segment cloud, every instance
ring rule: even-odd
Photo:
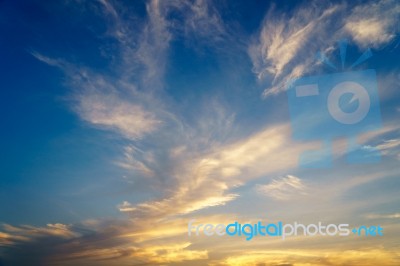
[[[49,260],[58,253],[57,249],[64,243],[66,243],[70,240],[81,237],[81,233],[75,231],[71,226],[62,224],[49,224],[45,227],[23,226],[17,227],[5,224],[3,227],[4,233],[0,237],[0,245],[2,248],[1,252],[2,258],[7,265],[50,265]]]
[[[89,220],[73,225],[49,224],[45,227],[24,226],[16,227],[8,225],[3,225],[3,229],[0,235],[0,255],[5,265],[31,265],[35,266],[48,265],[114,265],[163,265],[167,264],[208,259],[208,250],[199,248],[193,249],[190,242],[188,242],[186,229],[187,225],[185,221],[170,220],[163,223],[152,222],[148,223],[139,223],[131,221],[114,220]]]
[[[192,36],[201,41],[202,39],[208,41],[203,43],[207,45],[218,43],[220,43],[229,38],[227,26],[223,21],[218,11],[211,1],[203,0],[197,0],[192,4],[188,4],[185,10],[185,15],[184,32],[186,36]]]
[[[206,141],[198,141],[207,131],[198,131],[199,136],[195,135],[196,130],[176,130],[171,133],[179,142],[180,146],[166,145],[161,138],[143,153],[141,149],[129,146],[126,152],[135,155],[146,163],[145,167],[153,174],[166,176],[165,182],[161,183],[160,198],[134,204],[126,200],[117,206],[120,211],[129,215],[130,219],[126,221],[91,221],[73,226],[56,226],[61,232],[66,227],[68,234],[56,235],[35,227],[32,231],[43,231],[39,236],[30,236],[23,228],[3,233],[10,247],[18,247],[15,251],[7,253],[6,260],[19,263],[18,265],[28,264],[28,258],[40,265],[44,261],[50,265],[74,262],[78,265],[93,261],[101,265],[109,265],[111,260],[121,265],[125,262],[137,264],[141,263],[158,264],[202,260],[210,258],[208,248],[195,247],[187,242],[186,221],[182,218],[199,210],[226,204],[240,196],[230,191],[242,184],[262,176],[271,175],[297,167],[297,158],[300,151],[310,147],[309,144],[295,143],[291,142],[289,125],[271,125],[259,131],[234,141],[220,142],[208,136]],[[301,195],[308,187],[296,176],[287,176],[265,185],[272,192],[280,192],[272,195],[283,200],[282,192],[289,192],[293,195]],[[205,116],[200,124],[208,124],[211,129],[216,125],[223,125],[220,132],[224,132],[223,127],[231,127],[229,112],[221,112],[220,118]],[[26,240],[10,241],[19,237],[26,237]],[[211,221],[207,216],[201,216],[202,220]],[[160,154],[160,146],[167,149]],[[169,138],[171,143],[175,144],[175,138]],[[217,222],[224,221],[223,217],[218,217]],[[362,182],[366,182],[366,177],[362,176]]]
[[[124,212],[128,212],[135,211],[135,208],[127,201],[125,201],[123,202],[117,206],[119,210],[119,211]]]
[[[93,126],[117,132],[126,138],[135,141],[144,137],[158,130],[165,123],[176,123],[177,119],[172,106],[167,106],[166,102],[167,97],[163,90],[165,86],[165,73],[168,62],[168,54],[171,40],[180,36],[191,39],[195,36],[211,42],[226,39],[226,30],[217,9],[207,1],[198,0],[193,3],[177,1],[163,1],[153,0],[146,3],[146,18],[143,23],[136,23],[136,19],[125,15],[122,4],[109,1],[97,1],[97,7],[90,6],[94,10],[101,9],[100,15],[104,16],[108,28],[105,34],[118,42],[117,50],[112,51],[114,58],[109,63],[110,71],[103,72],[83,66],[84,62],[74,64],[62,59],[53,59],[35,51],[30,52],[34,57],[47,64],[58,67],[63,70],[66,76],[66,85],[72,89],[73,110],[84,120]],[[179,19],[174,18],[173,14],[180,13]]]
[[[134,140],[140,139],[146,135],[158,129],[162,124],[162,109],[157,106],[158,101],[150,96],[138,91],[134,85],[130,85],[120,79],[104,76],[92,71],[87,68],[75,66],[69,63],[59,59],[50,59],[34,51],[33,55],[38,59],[48,64],[54,65],[61,68],[65,73],[67,77],[67,85],[72,88],[74,93],[69,98],[72,104],[72,109],[79,115],[81,119],[96,127],[116,132],[127,139]]]
[[[343,5],[335,5],[324,8],[312,4],[307,6],[303,6],[295,10],[291,17],[284,14],[276,14],[274,9],[270,10],[265,17],[258,38],[249,45],[249,54],[253,64],[253,70],[257,77],[261,82],[272,75],[272,87],[264,90],[263,94],[264,98],[273,95],[285,90],[286,83],[289,79],[300,76],[310,70],[315,61],[315,54],[322,45],[320,44],[332,45],[333,41],[331,35],[335,35],[335,32],[328,28],[332,26],[333,18],[343,7]]]
[[[31,53],[34,57],[40,61],[49,65],[58,67],[62,68],[65,67],[65,62],[63,62],[63,60],[58,59],[50,58],[37,52],[38,51],[31,51]]]
[[[210,247],[190,244],[187,239],[187,215],[199,210],[228,203],[239,196],[230,190],[257,177],[274,174],[296,167],[298,152],[307,147],[302,144],[297,145],[290,141],[288,125],[272,125],[255,133],[233,142],[216,144],[200,151],[191,149],[190,143],[184,143],[187,148],[180,148],[171,152],[171,166],[162,169],[171,176],[163,187],[162,198],[135,204],[125,201],[117,206],[124,214],[129,214],[131,219],[123,221],[88,221],[81,224],[48,226],[44,228],[34,227],[27,229],[23,227],[10,227],[1,235],[8,247],[4,260],[19,265],[48,265],[67,264],[84,265],[95,261],[98,265],[108,265],[115,263],[119,265],[129,264],[170,264],[179,262],[190,263],[208,259],[216,265],[229,265],[243,260],[243,265],[262,260],[247,252],[242,254],[251,256],[245,259],[226,254],[216,262],[211,256]],[[289,192],[297,196],[305,191],[307,187],[300,178],[291,175],[274,180],[266,185],[271,191]],[[317,193],[314,198],[331,198],[341,190],[376,178],[362,175],[356,180],[350,180],[345,183],[335,181],[330,190]],[[227,214],[213,218],[197,213],[203,221],[231,222],[236,216],[231,217]],[[294,253],[279,258],[279,263],[292,263]],[[41,234],[29,234],[30,230]],[[225,238],[221,245],[226,246]],[[183,136],[177,136],[181,141]],[[209,238],[205,243],[209,245]],[[357,262],[363,258],[357,258]],[[160,144],[155,142],[156,147]],[[305,261],[310,258],[306,256]]]
[[[114,221],[99,225],[97,221],[79,225],[74,225],[71,231],[77,235],[67,239],[44,232],[39,236],[31,235],[23,242],[11,242],[10,247],[19,247],[6,255],[8,260],[19,265],[25,265],[30,257],[33,265],[54,265],[76,261],[78,266],[80,262],[94,260],[100,262],[129,258],[128,263],[161,264],[208,258],[205,250],[191,250],[188,241],[168,241],[164,239],[159,243],[144,243],[161,237],[152,235],[142,239],[147,231],[153,231],[157,222],[172,219],[176,216],[210,207],[223,205],[239,196],[227,191],[233,184],[219,178],[209,183],[209,178],[221,171],[212,158],[216,147],[233,123],[234,115],[225,111],[216,103],[203,109],[213,111],[191,124],[184,122],[181,114],[175,114],[174,109],[164,91],[165,85],[164,79],[168,58],[169,43],[174,38],[182,36],[197,36],[196,40],[207,39],[213,42],[224,41],[224,28],[218,12],[208,1],[196,1],[194,5],[179,1],[150,1],[146,3],[146,12],[147,16],[143,25],[132,25],[132,22],[121,14],[121,7],[110,1],[99,1],[109,25],[106,34],[118,41],[118,51],[114,51],[114,56],[110,66],[114,71],[103,72],[84,66],[84,61],[78,65],[62,60],[49,58],[37,52],[31,52],[34,57],[47,64],[58,67],[64,71],[67,85],[73,93],[69,98],[73,109],[82,120],[95,127],[112,132],[124,139],[123,160],[114,160],[116,164],[130,172],[135,178],[149,177],[157,192],[157,199],[135,204],[125,200],[116,207],[121,211],[130,215],[130,219],[124,222]],[[175,236],[182,233],[182,224],[179,228],[165,228],[161,234]],[[182,25],[171,19],[170,12],[178,12],[184,16]],[[223,178],[239,173],[231,167],[224,167]],[[13,232],[15,238],[26,232],[21,232]],[[120,235],[131,235],[121,239]],[[9,233],[3,233],[4,237],[8,237]],[[37,226],[31,230],[39,230]]]
[[[223,266],[228,265],[232,266],[251,265],[263,265],[267,260],[269,265],[308,265],[312,266],[323,265],[337,266],[342,265],[361,265],[370,266],[379,264],[384,266],[395,265],[399,262],[398,253],[392,250],[386,250],[380,247],[361,250],[363,249],[337,250],[328,251],[324,250],[319,250],[316,254],[315,249],[311,250],[276,250],[247,252],[243,254],[230,256],[221,262],[212,263],[213,266]]]
[[[133,145],[129,145],[124,148],[124,159],[116,162],[117,165],[125,169],[130,170],[141,173],[143,176],[154,177],[156,173],[150,168],[156,163],[152,152],[144,151],[139,149]]]
[[[400,139],[390,139],[385,141],[381,144],[377,145],[376,148],[380,150],[385,154],[387,154],[392,150],[399,147],[400,145]]]
[[[365,145],[363,148],[367,150],[371,149],[375,149],[380,151],[382,155],[389,156],[393,156],[397,158],[398,159],[400,159],[400,139],[388,139],[390,140],[386,140],[379,144],[373,147],[369,145]]]
[[[190,243],[178,243],[174,244],[170,244],[166,245],[149,247],[138,253],[141,257],[145,258],[149,258],[150,262],[159,264],[163,264],[167,263],[188,261],[208,259],[208,252],[204,250],[193,250],[187,249],[190,245]],[[161,252],[162,256],[158,256]]]
[[[386,44],[393,40],[400,30],[398,26],[398,15],[400,11],[400,6],[398,2],[393,0],[382,0],[380,1],[358,6],[353,9],[346,19],[345,24],[345,30],[353,36],[353,40],[361,47],[378,47]]]
[[[159,89],[163,88],[163,81],[165,68],[167,61],[167,49],[172,38],[172,34],[168,28],[168,21],[166,18],[167,15],[161,7],[162,3],[159,1],[152,1],[147,4],[146,8],[148,16],[148,22],[145,26],[139,38],[139,43],[137,51],[135,53],[135,57],[144,65],[144,72],[142,73],[141,80],[143,86],[155,89]],[[136,58],[131,58],[128,60],[135,59]]]
[[[206,149],[202,151],[193,150],[188,142],[185,149],[180,151],[180,156],[166,159],[171,163],[163,166],[164,174],[168,176],[168,183],[164,185],[164,190],[169,192],[160,199],[148,201],[134,205],[123,203],[118,207],[129,207],[131,217],[144,220],[163,219],[189,213],[209,207],[223,205],[239,197],[234,193],[229,193],[230,189],[234,188],[250,180],[285,169],[294,168],[297,161],[297,155],[302,148],[301,144],[294,146],[289,137],[289,130],[286,124],[269,127],[254,134],[229,144],[224,144],[215,142],[209,143]],[[158,172],[157,168],[151,171]]]
[[[95,126],[116,131],[127,138],[134,140],[142,138],[145,135],[152,132],[158,128],[162,122],[159,120],[153,112],[145,110],[143,106],[137,103],[130,102],[125,100],[113,93],[104,93],[100,91],[96,92],[87,92],[76,97],[77,101],[77,105],[76,108],[82,119],[86,120]]]
[[[307,188],[301,179],[295,176],[291,175],[286,175],[288,176],[277,179],[275,179],[267,185],[257,185],[256,190],[260,193],[266,196],[273,198],[277,200],[289,200],[302,195],[306,195]]]
[[[21,227],[15,227],[11,225],[6,224],[2,225],[6,232],[18,234],[19,236],[23,236],[27,237],[47,235],[56,236],[63,238],[72,238],[77,236],[79,235],[71,230],[70,226],[58,223],[54,224],[47,224],[47,226],[42,228],[26,225],[25,225]]]
[[[371,219],[399,219],[400,217],[400,213],[394,213],[390,214],[370,214],[366,215],[366,218]]]
[[[388,43],[395,37],[399,30],[397,26],[400,5],[395,1],[387,0],[382,0],[373,4],[359,4],[354,7],[345,3],[326,5],[316,4],[316,2],[309,2],[294,9],[291,15],[284,14],[271,8],[265,17],[258,35],[249,45],[248,52],[253,64],[253,71],[261,84],[270,84],[263,92],[263,97],[269,97],[285,91],[287,82],[292,79],[315,71],[317,65],[316,54],[320,51],[331,52],[334,44],[340,40],[346,38],[353,39],[358,46],[363,48],[371,46],[377,48]]]

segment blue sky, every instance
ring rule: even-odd
[[[269,261],[271,265],[286,263],[290,265],[318,265],[318,254],[334,266],[343,263],[362,265],[398,265],[399,207],[400,114],[399,23],[400,5],[394,0],[368,1],[174,1],[30,1],[0,1],[0,75],[1,79],[0,104],[3,115],[3,126],[1,136],[0,237],[1,265],[110,265],[110,260],[117,265],[246,265]],[[298,161],[302,151],[318,148],[320,139],[319,132],[310,135],[311,142],[294,141],[286,91],[288,82],[296,78],[366,70],[376,70],[382,126],[376,130],[364,132],[357,140],[365,151],[378,150],[382,156],[379,163],[350,164],[346,161],[347,143],[341,132],[333,132],[332,167],[318,169],[302,168]],[[252,244],[235,241],[187,238],[187,222],[194,217],[199,220],[222,222],[238,219],[247,220],[264,219],[313,222],[319,220],[359,224],[382,223],[388,232],[384,238],[361,241],[356,239],[312,240],[280,242],[260,240]],[[346,68],[341,68],[339,41],[347,39]],[[324,53],[339,69],[334,70],[316,58],[318,52]],[[373,56],[355,67],[349,68],[369,48]],[[319,125],[317,119],[305,118],[303,126]],[[348,249],[337,262],[331,258]],[[381,259],[364,261],[364,257]],[[310,109],[317,117],[319,110]]]

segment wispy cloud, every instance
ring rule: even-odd
[[[87,121],[96,126],[117,131],[122,135],[132,140],[139,139],[145,135],[155,130],[160,126],[161,122],[152,111],[145,110],[143,106],[137,103],[127,101],[113,92],[105,93],[99,91],[99,87],[103,84],[93,84],[93,86],[97,86],[97,92],[89,92],[77,96],[77,102],[78,104],[76,108],[82,119]]]
[[[143,151],[132,145],[124,148],[125,152],[124,153],[124,157],[121,161],[117,161],[116,164],[125,169],[133,171],[138,172],[145,176],[152,177],[156,174],[152,169],[152,167],[155,163],[154,156],[151,152],[147,151]]]
[[[263,95],[265,97],[276,94],[285,90],[286,83],[289,79],[300,76],[309,70],[315,62],[315,54],[323,42],[328,47],[333,44],[332,32],[337,33],[331,28],[334,18],[344,6],[340,5],[328,6],[325,10],[313,4],[310,6],[304,6],[297,9],[291,17],[287,17],[287,15],[274,13],[274,9],[271,9],[265,18],[258,39],[249,46],[249,54],[253,63],[253,70],[260,81],[272,76],[272,86],[264,90]]]
[[[45,227],[24,226],[16,227],[8,225],[3,225],[3,231],[0,235],[0,242],[2,262],[8,265],[71,265],[86,265],[91,262],[100,265],[148,265],[164,265],[168,263],[203,260],[208,258],[208,251],[204,249],[193,249],[185,237],[187,235],[185,223],[181,221],[170,221],[163,224],[157,223],[138,223],[130,221],[110,220],[88,220],[76,225],[49,224]]]
[[[164,169],[170,169],[167,187],[170,193],[161,199],[138,204],[133,206],[129,205],[132,217],[143,219],[159,219],[188,213],[214,206],[223,205],[239,196],[234,193],[229,193],[229,190],[252,179],[296,166],[297,156],[302,148],[301,144],[293,145],[289,138],[288,125],[281,125],[265,129],[253,135],[229,144],[224,144],[213,142],[209,144],[208,148],[202,151],[192,150],[188,144],[186,150],[182,150],[179,159],[169,158],[171,164],[167,166],[163,165]],[[270,164],[265,164],[266,160]]]
[[[216,8],[210,1],[204,0],[197,0],[192,4],[188,4],[185,12],[186,16],[184,25],[184,29],[185,35],[193,35],[196,39],[201,40],[201,38],[205,38],[208,44],[213,43],[217,43],[222,41],[226,38],[228,38],[226,24],[223,22],[218,10]],[[197,34],[200,38],[196,37]]]
[[[147,17],[146,21],[141,27],[133,24],[133,20],[120,14],[121,6],[109,1],[99,1],[104,15],[108,20],[109,27],[107,34],[118,42],[118,49],[113,53],[118,56],[109,65],[115,70],[110,72],[115,74],[105,74],[89,68],[72,64],[61,59],[52,59],[33,50],[32,55],[41,61],[50,65],[60,67],[66,74],[68,86],[74,89],[74,93],[71,97],[74,101],[74,109],[82,119],[97,127],[114,130],[130,140],[137,140],[160,128],[163,122],[172,122],[164,120],[176,120],[171,110],[166,107],[161,98],[165,97],[163,92],[169,45],[172,39],[180,34],[192,34],[205,38],[212,39],[224,34],[224,27],[217,11],[208,1],[197,1],[193,4],[175,1],[168,2],[153,0],[146,4]],[[170,17],[171,12],[181,12],[183,16],[183,27]]]
[[[275,179],[268,184],[264,185],[256,185],[256,189],[259,193],[277,200],[289,200],[297,197],[302,195],[306,195],[307,187],[300,178],[292,175],[288,175],[279,179]]]
[[[365,145],[364,148],[364,149],[368,150],[371,149],[375,149],[380,151],[382,155],[388,156],[392,156],[400,160],[400,139],[388,139],[390,140],[386,140],[379,144],[373,147],[369,145]]]
[[[292,79],[314,71],[317,64],[315,54],[321,50],[326,51],[331,51],[334,44],[344,38],[353,39],[359,47],[379,47],[390,42],[399,31],[397,24],[400,5],[395,1],[387,0],[382,0],[373,4],[362,4],[353,6],[344,3],[328,5],[323,8],[315,2],[310,2],[295,9],[291,15],[279,14],[273,7],[266,16],[258,36],[249,46],[249,55],[253,64],[253,70],[261,84],[272,83],[263,92],[264,97],[275,95],[285,90],[287,82]]]
[[[385,154],[386,154],[391,150],[400,146],[400,139],[392,139],[390,140],[384,141],[384,143],[377,145],[376,148],[380,150]]]

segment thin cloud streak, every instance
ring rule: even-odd
[[[288,175],[279,179],[275,179],[268,184],[264,185],[256,185],[256,189],[259,193],[277,200],[285,201],[288,200],[293,200],[299,196],[307,194],[306,190],[308,189],[301,179],[292,175]]]

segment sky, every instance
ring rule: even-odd
[[[42,1],[37,0],[13,1],[2,0],[0,4],[0,109],[3,115],[0,142],[0,265],[208,265],[212,266],[239,265],[307,266],[326,265],[400,265],[400,122],[400,4],[394,0],[364,1],[156,1],[76,0]],[[286,239],[256,237],[248,242],[244,237],[188,236],[188,222],[194,218],[196,224],[269,221],[349,224],[353,226],[382,225],[385,235],[377,237],[351,235],[347,237],[299,236]],[[369,89],[371,109],[361,124],[339,125],[327,116],[329,109],[324,99],[342,80],[351,80]],[[366,99],[344,94],[338,104],[345,116],[356,111]],[[322,96],[297,101],[296,89],[311,82],[318,84]],[[324,143],[330,143],[326,150],[311,157],[311,163],[329,163],[312,167],[302,163],[307,151],[320,149]],[[356,164],[348,161],[357,151],[363,156]],[[351,139],[360,145],[354,147],[349,144]]]

